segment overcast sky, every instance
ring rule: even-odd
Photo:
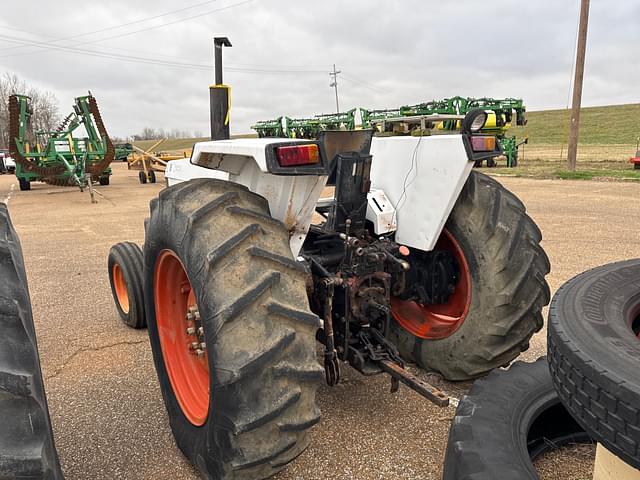
[[[343,73],[338,76],[340,107],[391,108],[456,95],[469,96],[522,97],[530,110],[567,107],[580,0],[461,0],[312,1],[258,0],[192,0],[185,2],[150,0],[95,2],[74,0],[6,2],[0,22],[0,70],[16,73],[28,82],[55,93],[63,114],[69,113],[73,97],[91,90],[97,99],[110,134],[124,137],[147,127],[209,132],[208,86],[213,80],[212,37],[228,35],[234,47],[224,50],[225,82],[233,86],[232,133],[248,132],[252,122],[281,115],[304,116],[335,111],[335,100],[328,73],[334,62]],[[583,102],[585,106],[640,102],[640,2],[632,0],[591,0],[591,6]]]

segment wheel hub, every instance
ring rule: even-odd
[[[447,253],[457,264],[457,277],[453,291],[446,295],[438,295],[440,301],[447,299],[441,303],[421,303],[411,300],[403,300],[398,297],[391,297],[391,311],[396,321],[406,330],[417,337],[425,339],[441,339],[450,336],[462,325],[468,313],[471,301],[471,276],[469,266],[460,245],[448,231],[444,229],[436,245],[436,249]],[[449,283],[447,279],[441,278],[439,282],[449,290]],[[451,269],[439,269],[445,274]]]
[[[125,314],[129,314],[129,300],[127,288],[122,269],[118,263],[114,263],[112,269],[112,276],[114,288],[117,300],[121,309]]]
[[[177,255],[172,250],[162,250],[156,262],[154,278],[154,299],[157,324],[163,359],[172,388],[183,414],[193,425],[200,426],[204,424],[208,416],[210,398],[209,383],[209,369],[204,327],[191,283],[184,267]]]

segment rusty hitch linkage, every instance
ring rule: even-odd
[[[368,354],[369,359],[377,363],[382,370],[391,376],[391,391],[394,392],[398,390],[400,382],[404,384],[438,406],[445,407],[449,405],[450,400],[447,394],[427,382],[420,379],[413,375],[404,368],[404,362],[400,357],[396,347],[392,344],[375,328],[368,328],[359,333],[359,337],[365,348]]]
[[[338,384],[340,379],[340,369],[337,354],[335,347],[333,325],[332,316],[334,289],[335,283],[340,280],[338,278],[326,277],[322,282],[325,289],[324,322],[324,326],[326,338],[326,346],[324,354],[324,364],[326,381],[329,386],[334,386]]]
[[[445,407],[449,405],[450,401],[449,396],[444,392],[440,390],[428,383],[419,379],[391,360],[382,360],[378,362],[383,371],[391,375],[393,380],[401,382],[418,393],[438,406]]]

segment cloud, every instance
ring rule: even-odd
[[[184,5],[166,0],[83,2],[76,0],[36,3],[28,0],[5,8],[0,26],[0,60],[4,70],[17,73],[28,82],[54,92],[61,103],[61,112],[69,111],[73,97],[91,90],[97,97],[110,133],[119,137],[139,132],[144,127],[209,131],[208,86],[213,81],[213,71],[202,67],[183,68],[95,56],[105,54],[211,66],[213,36],[229,35],[234,47],[224,50],[225,80],[233,89],[232,132],[246,132],[254,121],[282,116],[306,116],[336,110],[328,72],[334,63],[343,72],[338,78],[341,109],[354,107],[387,108],[455,95],[524,98],[529,110],[566,107],[573,63],[579,2],[493,0],[488,2],[465,0],[442,2],[420,0],[386,1],[339,0],[311,1],[258,0],[163,27],[85,45],[89,42],[160,25],[238,3],[242,0],[218,0],[190,9],[197,1]],[[630,0],[592,4],[583,105],[638,102],[637,79],[640,73],[640,31],[637,27],[640,9],[636,2]],[[88,55],[9,43],[7,37],[43,42],[124,24],[131,25],[56,43],[94,53]],[[131,22],[179,9],[183,11],[142,22]],[[28,28],[28,33],[7,28]],[[259,73],[265,69],[278,72]]]

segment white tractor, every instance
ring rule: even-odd
[[[476,109],[463,118],[460,134],[424,136],[376,137],[368,130],[323,132],[316,141],[273,138],[224,140],[196,143],[191,158],[175,165],[168,173],[169,185],[151,203],[143,252],[131,242],[114,245],[109,257],[109,273],[116,305],[124,321],[134,327],[148,327],[158,377],[177,445],[206,479],[267,478],[297,457],[309,445],[307,431],[321,419],[315,392],[322,377],[330,386],[340,382],[340,365],[345,362],[365,375],[385,372],[391,376],[392,390],[404,383],[438,405],[448,405],[448,395],[403,369],[408,361],[451,380],[471,379],[508,364],[528,347],[529,338],[543,326],[542,308],[549,302],[548,259],[540,245],[541,233],[517,198],[496,181],[472,169],[475,162],[501,154],[495,138],[478,133],[486,119],[486,112]],[[323,345],[322,364],[317,361],[316,341]]]

